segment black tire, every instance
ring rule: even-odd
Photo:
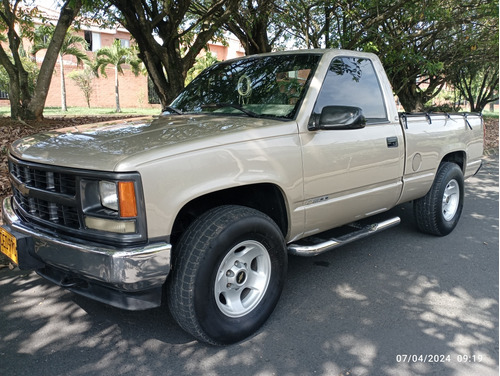
[[[420,231],[439,236],[445,236],[452,232],[459,220],[463,209],[464,193],[464,182],[462,170],[457,164],[449,162],[444,162],[440,166],[430,191],[423,197],[414,201],[414,213],[416,222]]]
[[[250,208],[239,206],[222,206],[211,210],[198,218],[183,234],[176,249],[171,279],[168,286],[168,300],[171,313],[180,326],[199,340],[215,345],[224,345],[241,341],[256,332],[270,316],[278,301],[282,291],[286,275],[287,263],[287,254],[283,236],[277,225],[265,214]]]

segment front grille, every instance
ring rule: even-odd
[[[22,183],[26,184],[28,186],[51,192],[60,193],[74,196],[76,192],[76,180],[74,175],[50,171],[45,168],[38,167],[10,159],[9,162],[9,166],[10,174]]]
[[[42,222],[50,226],[58,228],[62,227],[72,229],[77,229],[81,228],[79,217],[76,197],[77,187],[77,180],[76,175],[52,168],[48,166],[29,163],[10,158],[9,161],[9,168],[12,185],[14,199],[17,207],[21,212],[23,218],[29,222]]]

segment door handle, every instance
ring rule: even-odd
[[[396,137],[387,137],[386,139],[387,143],[387,147],[390,148],[397,148],[398,146],[398,138]]]

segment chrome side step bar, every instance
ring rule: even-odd
[[[290,254],[301,256],[315,256],[352,242],[375,234],[376,233],[395,226],[399,224],[401,221],[399,217],[395,217],[384,221],[362,227],[348,234],[326,240],[313,244],[300,244],[300,240],[299,242],[288,245],[288,250]]]

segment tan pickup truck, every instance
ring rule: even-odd
[[[400,218],[369,219],[401,203],[413,201],[417,227],[428,233],[441,236],[451,233],[460,218],[464,197],[464,180],[479,171],[483,149],[483,126],[480,114],[398,114],[391,87],[376,55],[342,50],[309,50],[252,56],[215,64],[195,79],[158,117],[89,125],[48,132],[16,141],[9,150],[9,165],[13,196],[4,200],[1,250],[23,269],[34,269],[43,277],[78,294],[125,309],[145,309],[160,306],[164,295],[175,320],[196,338],[215,345],[238,342],[255,332],[268,318],[279,299],[286,277],[288,253],[310,257],[400,223]]]

